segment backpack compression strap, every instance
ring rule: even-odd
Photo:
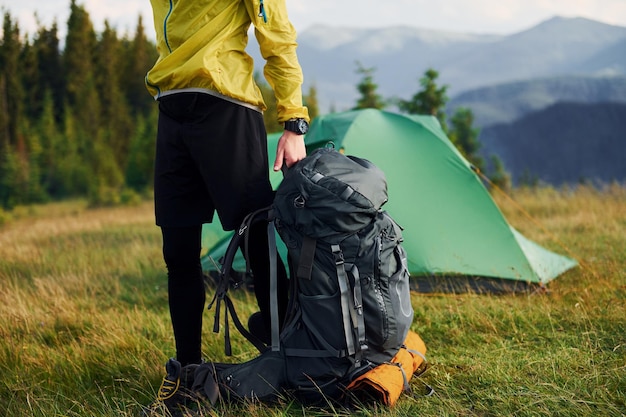
[[[342,317],[344,332],[347,349],[349,355],[355,355],[356,350],[351,330],[351,313],[348,298],[348,290],[349,286],[346,272],[345,271],[343,254],[339,245],[332,245],[331,248],[334,258],[337,270],[337,274],[340,294]]]
[[[361,356],[361,346],[355,346],[353,331],[354,327],[358,334],[359,329],[356,306],[353,298],[350,297],[350,283],[346,272],[343,254],[339,245],[333,244],[331,248],[334,257],[340,293],[342,316],[345,338],[347,349],[349,355],[355,355],[356,362],[360,364]],[[359,301],[359,308],[361,306]]]
[[[364,351],[368,349],[365,337],[365,329],[364,314],[362,300],[362,292],[359,272],[356,265],[344,262],[342,253],[339,245],[332,245],[331,248],[335,256],[336,264],[336,271],[340,287],[342,311],[347,346],[353,345],[355,361],[355,367],[359,367],[361,362]],[[353,276],[354,283],[352,288],[347,274],[347,271]],[[357,345],[354,347],[354,336],[351,335],[355,335],[357,340]],[[348,307],[347,314],[343,307],[347,305]],[[351,288],[352,296],[348,293]]]
[[[357,266],[353,264],[345,264],[345,269],[354,277],[353,298],[348,297],[352,314],[351,315],[353,327],[356,332],[358,342],[356,355],[356,366],[358,367],[362,358],[362,352],[368,349],[365,337],[365,329],[361,282],[359,272]]]
[[[275,230],[274,221],[269,221],[267,228],[268,241],[270,264],[270,300],[271,342],[271,351],[280,351],[279,340],[279,323],[278,300],[277,254]]]

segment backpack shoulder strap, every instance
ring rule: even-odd
[[[247,272],[249,268],[247,252],[248,252],[248,232],[253,224],[260,221],[268,222],[268,240],[270,244],[270,257],[271,285],[272,289],[270,293],[272,309],[272,327],[278,329],[277,295],[276,246],[272,219],[272,211],[271,206],[254,211],[246,216],[238,230],[233,234],[225,253],[217,281],[217,286],[214,296],[206,309],[210,310],[215,304],[215,310],[213,331],[219,334],[220,322],[220,314],[222,303],[224,303],[225,349],[226,355],[230,356],[232,352],[230,340],[228,315],[230,315],[237,330],[262,353],[267,349],[264,343],[245,329],[237,314],[233,303],[227,293],[232,280],[232,265],[236,254],[241,245],[242,239],[244,244],[242,249],[245,255]],[[278,346],[278,335],[272,334],[272,346]]]
[[[271,327],[270,331],[271,343],[271,351],[280,351],[279,340],[279,336],[280,328],[278,306],[278,284],[277,261],[277,249],[275,231],[275,226],[273,221],[269,221],[268,224],[267,230],[270,266],[270,319]]]

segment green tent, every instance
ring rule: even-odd
[[[315,119],[305,140],[309,150],[332,144],[343,152],[368,159],[385,172],[388,184],[389,202],[383,207],[404,229],[404,243],[412,276],[420,278],[424,289],[436,282],[465,282],[460,278],[502,283],[545,284],[560,274],[577,265],[576,261],[552,252],[527,239],[509,225],[469,163],[455,148],[442,130],[436,118],[429,116],[404,115],[372,109],[365,109],[321,116]],[[209,251],[213,259],[219,258],[215,248]],[[273,177],[272,183],[277,186],[281,178]],[[275,157],[270,150],[270,158]]]

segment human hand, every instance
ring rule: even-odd
[[[273,169],[277,172],[282,169],[283,163],[288,168],[302,159],[306,156],[306,150],[304,142],[304,136],[285,130],[279,140]]]

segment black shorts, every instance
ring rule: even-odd
[[[159,101],[159,117],[156,150],[154,187],[156,224],[162,227],[189,227],[211,222],[216,211],[225,231],[237,228],[247,213],[272,204],[273,192],[269,179],[267,140],[262,114],[254,110],[205,93],[180,93],[162,97]]]

